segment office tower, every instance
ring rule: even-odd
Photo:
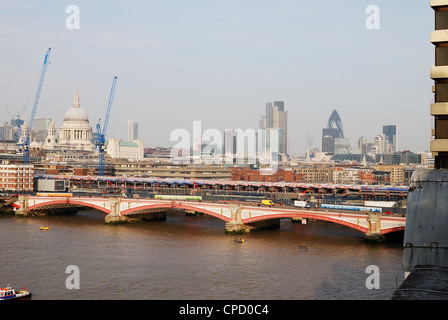
[[[223,149],[225,154],[228,155],[232,155],[236,154],[237,150],[237,142],[236,138],[237,138],[235,131],[232,129],[226,129],[224,132],[224,142]]]
[[[322,152],[329,154],[334,154],[335,143],[335,139],[333,136],[327,135],[323,135],[322,142]]]
[[[284,101],[276,101],[271,109],[271,122],[270,129],[278,129],[279,148],[278,153],[286,155],[287,153],[287,115],[288,115],[287,111],[284,111]]]
[[[19,126],[21,126],[24,124],[24,120],[18,118],[16,119],[11,119],[10,124],[11,122],[11,126],[15,129],[13,129],[13,140],[17,142],[19,140],[20,134]]]
[[[288,112],[284,110],[284,101],[274,101],[274,104],[268,101],[265,105],[266,109],[266,114],[262,116],[259,122],[259,128],[265,131],[259,135],[258,139],[259,141],[257,145],[259,151],[266,150],[266,152],[271,152],[268,150],[272,150],[275,148],[272,148],[274,141],[269,140],[265,139],[266,136],[273,137],[279,141],[274,142],[279,146],[274,149],[278,150],[275,152],[279,154],[287,155],[288,152],[287,147],[287,140],[288,134],[287,130]]]
[[[7,122],[6,121],[2,127],[0,127],[0,140],[3,141],[10,141],[14,140],[14,127],[13,127]]]
[[[284,111],[284,102],[282,101],[274,101],[274,106],[278,107],[279,112],[280,111]]]
[[[265,121],[265,128],[270,128],[271,120],[271,111],[272,103],[270,102],[266,102],[265,108],[266,106]]]
[[[335,139],[340,138],[344,138],[342,122],[339,115],[336,110],[333,110],[327,123],[327,127],[322,129],[322,152],[333,154],[335,153]],[[337,149],[345,148],[347,141],[340,140],[342,147]]]
[[[53,118],[49,117],[45,117],[43,118],[37,118],[34,120],[34,124],[32,129],[33,133],[33,139],[37,142],[45,142],[48,129],[49,126]]]
[[[338,130],[334,128],[323,128],[322,131],[322,152],[324,152],[330,154],[334,154],[335,140],[338,136]]]
[[[133,141],[138,139],[138,123],[132,120],[128,120],[127,142],[128,141]]]
[[[334,141],[334,154],[350,154],[351,146],[351,140],[348,138],[335,138]]]
[[[384,126],[383,127],[383,133],[386,137],[390,145],[391,144],[392,146],[392,153],[395,153],[397,150],[397,142],[396,129],[396,125],[386,125]]]
[[[259,155],[263,158],[265,158],[277,160],[280,152],[280,129],[276,128],[268,128],[266,129],[259,129],[257,135],[257,151]]]
[[[337,111],[335,110],[334,109],[328,121],[327,128],[333,128],[337,129],[337,138],[344,138],[342,122],[340,117]]]
[[[378,134],[374,139],[372,153],[381,154],[385,155],[386,154],[393,154],[393,145],[390,143],[386,134]]]
[[[435,12],[435,31],[431,32],[430,38],[433,45],[435,45],[435,65],[431,67],[430,75],[434,82],[433,90],[435,94],[434,98],[434,102],[431,106],[431,114],[434,118],[434,129],[432,133],[434,140],[430,142],[430,149],[435,159],[435,169],[441,169],[448,168],[448,1],[444,0],[436,1],[432,0],[431,5]]]
[[[259,129],[266,129],[266,115],[263,115],[259,121]]]

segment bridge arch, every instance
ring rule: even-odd
[[[194,211],[209,215],[229,223],[230,218],[222,215],[211,210],[206,209],[199,206],[197,207],[188,203],[174,203],[176,204],[168,203],[158,203],[156,204],[150,204],[124,210],[121,211],[121,215],[125,216],[128,215],[137,214],[141,211],[149,210],[154,209],[164,209],[162,208],[171,209],[181,209]]]
[[[81,206],[82,207],[89,207],[97,210],[100,211],[105,214],[109,214],[110,210],[104,207],[99,206],[91,203],[80,200],[78,200],[71,198],[67,198],[70,200],[54,200],[46,202],[30,205],[29,204],[28,210],[32,211],[40,208],[43,209],[47,208],[49,209],[53,208],[54,209],[58,207],[61,208],[65,207],[66,208],[72,207],[73,208]]]
[[[313,219],[330,222],[346,226],[355,229],[364,233],[368,233],[368,226],[363,226],[360,224],[353,223],[330,217],[324,216],[318,214],[306,213],[299,213],[301,214],[290,212],[292,213],[276,214],[260,216],[251,218],[243,219],[243,223],[248,224],[246,223],[251,223],[270,219],[287,218],[300,218]]]
[[[393,228],[383,229],[381,233],[384,235],[385,234],[393,233],[396,232],[400,232],[405,230],[405,226],[401,226],[403,227],[397,227]]]

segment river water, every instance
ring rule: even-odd
[[[243,235],[244,243],[234,242],[235,236],[224,234],[224,222],[209,216],[188,217],[182,214],[169,214],[166,221],[138,223],[118,226],[105,225],[103,215],[97,211],[85,210],[71,216],[24,217],[0,216],[1,245],[0,249],[1,287],[8,283],[18,288],[25,287],[33,293],[32,300],[76,300],[80,299],[197,300],[330,300],[339,299],[362,300],[377,300],[390,299],[395,289],[403,281],[402,260],[402,240],[374,246],[363,242],[363,234],[347,227],[331,223],[313,222],[302,224],[282,220],[280,230],[265,230]],[[379,289],[367,289],[366,280],[371,274],[365,271],[370,264],[379,267]],[[67,289],[66,281],[72,284],[79,283],[79,289]],[[67,266],[76,266],[79,272],[71,273]],[[41,231],[40,226],[48,226],[50,231]],[[79,278],[72,279],[79,273]]]

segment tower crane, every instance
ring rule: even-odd
[[[99,175],[104,177],[105,155],[105,140],[111,108],[114,96],[115,89],[117,80],[117,76],[115,76],[113,80],[112,86],[109,98],[106,115],[104,120],[104,124],[102,130],[99,122],[96,127],[97,129],[97,138],[96,145],[98,149],[99,155]]]
[[[51,51],[51,46],[47,51],[45,56],[44,61],[41,72],[35,97],[29,122],[27,130],[26,129],[24,133],[19,126],[20,132],[20,136],[18,144],[18,147],[22,149],[23,155],[23,164],[29,164],[30,140],[30,132],[32,128],[39,100],[42,87],[46,72],[47,67],[49,63],[49,59]]]

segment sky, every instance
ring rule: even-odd
[[[336,108],[342,120],[345,136],[351,139],[354,149],[359,138],[364,136],[370,142],[381,132],[383,125],[396,124],[398,150],[429,151],[431,124],[429,109],[432,98],[430,68],[434,63],[434,47],[430,42],[430,32],[434,30],[434,13],[427,1],[407,0],[324,0],[318,1],[286,0],[206,0],[52,1],[0,0],[0,60],[0,122],[5,122],[25,108],[21,117],[30,117],[37,83],[47,48],[53,48],[35,117],[54,117],[57,127],[61,127],[64,114],[72,105],[75,92],[78,87],[81,106],[88,112],[90,124],[95,129],[97,122],[102,124],[114,76],[118,77],[106,138],[126,138],[128,119],[139,123],[139,135],[146,147],[171,146],[170,133],[181,127],[192,133],[193,121],[201,121],[202,129],[257,129],[260,117],[264,114],[266,101],[284,101],[288,116],[288,147],[292,155],[303,156],[309,144],[321,149],[322,129],[326,126],[331,113]],[[79,10],[79,29],[67,29],[66,20],[74,16],[65,9],[74,4]],[[370,4],[378,7],[378,29],[368,29],[366,23],[373,15],[365,10]]]

